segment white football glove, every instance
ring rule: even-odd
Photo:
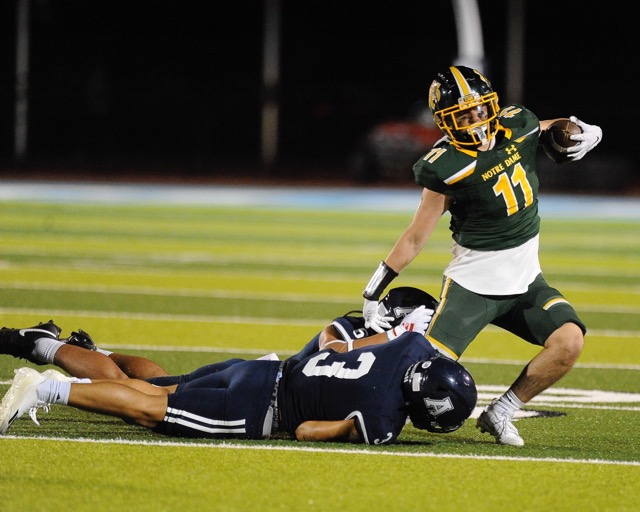
[[[584,133],[571,135],[570,139],[574,141],[579,141],[580,143],[572,147],[566,149],[566,153],[570,158],[571,161],[576,161],[582,158],[602,140],[602,131],[599,126],[586,124],[574,116],[570,116],[570,120],[578,125]]]
[[[364,299],[363,312],[363,316],[365,320],[365,327],[370,328],[379,333],[383,332],[387,329],[391,328],[390,322],[394,320],[394,316],[383,316],[378,312],[379,302]]]
[[[417,308],[405,317],[399,326],[387,331],[387,336],[389,340],[395,339],[405,332],[417,332],[424,335],[432,319],[435,310],[427,308],[424,305]]]

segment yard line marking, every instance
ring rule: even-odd
[[[632,364],[597,363],[576,363],[572,368],[595,369],[611,369],[634,370],[640,370],[640,365]],[[526,365],[529,361],[521,360],[498,360],[483,358],[466,358],[462,357],[459,362],[466,364],[468,363],[481,364],[511,365],[518,366]]]
[[[6,308],[0,308],[0,313],[9,314],[25,314],[50,317],[61,316],[73,316],[91,318],[108,318],[142,320],[157,322],[165,321],[172,322],[222,323],[272,325],[283,325],[316,326],[320,329],[326,325],[326,320],[314,319],[283,318],[232,316],[212,316],[176,314],[137,313],[110,311],[88,311],[66,310]],[[122,348],[125,345],[117,345]]]
[[[76,285],[70,284],[58,285],[39,283],[15,282],[2,284],[2,288],[9,289],[19,289],[45,291],[73,292],[112,293],[126,295],[146,295],[170,297],[205,298],[234,299],[261,300],[267,299],[276,302],[312,302],[335,303],[346,303],[353,302],[353,296],[343,296],[319,294],[285,293],[275,294],[271,291],[248,291],[244,292],[230,291],[206,290],[183,288],[149,287],[133,286],[93,285]],[[640,314],[640,306],[631,311]]]
[[[2,287],[6,289],[71,292],[112,293],[127,295],[146,295],[171,297],[176,296],[181,297],[260,300],[267,299],[271,301],[296,302],[353,303],[353,296],[349,295],[337,295],[293,293],[279,293],[275,295],[270,291],[254,291],[206,290],[199,289],[146,286],[108,285],[91,285],[59,284],[24,282],[3,283]],[[640,314],[640,306],[636,305],[622,304],[617,305],[585,304],[573,301],[573,305],[582,312],[596,312]],[[362,305],[354,303],[354,308]]]
[[[261,450],[266,451],[286,451],[332,453],[377,456],[428,458],[445,458],[483,460],[515,461],[530,462],[604,465],[640,466],[640,461],[629,461],[594,459],[572,459],[529,457],[478,455],[442,454],[431,452],[423,452],[419,453],[371,451],[365,449],[319,448],[303,446],[276,446],[268,444],[261,446],[253,445],[249,446],[227,442],[215,443],[185,443],[166,441],[139,441],[116,439],[101,439],[79,438],[74,439],[61,437],[23,436],[4,435],[0,438],[0,442],[4,439],[67,442],[78,443],[101,444],[138,445],[215,449]]]
[[[0,314],[10,314],[46,316],[73,316],[91,318],[111,318],[154,321],[213,323],[224,323],[262,325],[279,325],[316,326],[320,329],[326,326],[326,319],[306,319],[283,317],[261,317],[198,315],[147,313],[138,313],[114,311],[61,310],[24,308],[0,308]],[[612,330],[605,330],[591,329],[589,332],[590,336],[613,338],[640,338],[640,331]],[[501,329],[490,325],[485,328],[482,332],[505,332]],[[125,347],[125,345],[117,345],[117,347]]]

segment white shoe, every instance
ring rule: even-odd
[[[15,370],[15,376],[11,386],[5,395],[0,406],[0,434],[4,434],[15,420],[21,417],[25,412],[29,411],[30,416],[35,423],[39,425],[36,416],[38,408],[44,408],[48,413],[48,404],[38,400],[37,395],[37,386],[46,379],[44,375],[30,368],[25,367]]]
[[[524,446],[524,441],[518,431],[512,423],[510,418],[497,412],[493,406],[495,401],[485,408],[478,418],[476,424],[476,428],[480,429],[481,433],[488,433],[494,436],[498,444],[513,446]]]

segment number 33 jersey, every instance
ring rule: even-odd
[[[323,350],[288,367],[286,377],[282,380],[278,399],[283,429],[292,433],[303,421],[320,419],[332,421],[354,418],[360,435],[366,444],[384,444],[394,442],[406,423],[407,415],[402,389],[403,378],[407,368],[416,362],[434,357],[437,353],[420,333],[406,333],[396,339],[380,345],[370,346],[344,353],[337,353],[331,350]]]
[[[537,235],[539,230],[538,203],[538,182],[536,159],[539,135],[539,120],[532,112],[519,105],[511,105],[500,111],[497,135],[491,142],[494,146],[486,151],[459,149],[446,140],[437,144],[413,166],[416,183],[430,190],[447,195],[452,199],[450,210],[451,216],[450,227],[454,241],[466,248],[483,251],[495,251],[517,247]]]

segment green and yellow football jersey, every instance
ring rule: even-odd
[[[494,251],[517,247],[538,234],[540,221],[538,214],[538,179],[536,165],[536,156],[540,131],[538,117],[521,105],[510,105],[500,112],[495,146],[489,151],[476,151],[457,148],[447,141],[436,145],[413,166],[416,183],[428,189],[452,197],[450,229],[454,240],[462,246],[473,250]]]

